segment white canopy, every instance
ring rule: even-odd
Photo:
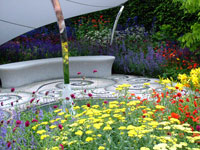
[[[56,17],[54,13],[53,7],[51,3],[51,0],[1,0],[0,5],[0,45],[18,36],[34,29],[51,23],[56,22]],[[129,0],[60,0],[60,2],[65,19],[80,15],[89,13],[114,7],[118,6],[124,3]]]

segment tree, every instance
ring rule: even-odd
[[[200,49],[200,22],[199,24],[200,16],[200,0],[173,0],[173,2],[180,2],[182,3],[182,7],[181,5],[180,9],[184,9],[185,13],[198,13],[198,19],[191,27],[191,32],[185,33],[181,38],[180,36],[179,40],[182,44],[183,47],[187,47],[191,49],[191,51],[195,51]],[[196,52],[199,53],[200,53],[200,51]]]

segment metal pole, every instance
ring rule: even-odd
[[[111,37],[111,40],[110,45],[112,45],[115,31],[118,23],[118,21],[123,11],[124,7],[125,6],[121,6],[121,7],[116,17],[115,22],[113,26]]]
[[[62,50],[63,64],[64,80],[64,84],[62,96],[63,100],[62,104],[63,110],[64,111],[66,111],[66,107],[68,109],[71,114],[72,114],[76,113],[73,110],[73,104],[72,106],[73,101],[70,95],[72,94],[71,85],[70,87],[69,80],[69,65],[68,48],[67,35],[64,18],[63,15],[59,1],[60,0],[51,0],[57,19],[57,21],[59,28],[60,35]]]

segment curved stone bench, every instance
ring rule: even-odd
[[[63,78],[63,71],[62,58],[51,58],[47,59],[42,59],[26,61],[7,64],[0,65],[0,77],[2,88],[7,88],[16,87],[24,85],[35,82],[47,80],[52,79]],[[113,56],[78,56],[76,57],[69,57],[69,63],[70,77],[83,77],[81,76],[90,77],[102,77],[109,76],[111,75],[112,67],[115,57]],[[97,71],[96,73],[92,73],[95,68]],[[77,75],[77,72],[81,72],[81,75]]]

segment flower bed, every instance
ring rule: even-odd
[[[133,93],[129,93],[128,89],[130,85],[126,84],[120,85],[116,88],[120,96],[118,100],[110,101],[102,100],[97,103],[91,99],[83,104],[79,105],[75,102],[74,109],[77,115],[71,115],[68,111],[64,112],[56,105],[52,106],[50,111],[44,111],[38,107],[32,106],[29,111],[18,113],[16,113],[13,120],[1,120],[0,133],[0,137],[1,149],[51,149],[49,150],[64,149],[133,149],[148,150],[152,149],[157,150],[164,149],[168,150],[179,149],[177,150],[188,149],[196,150],[200,149],[200,96],[199,85],[200,79],[191,81],[189,85],[184,81],[189,81],[189,79],[195,79],[199,72],[200,68],[191,71],[191,76],[181,80],[181,82],[173,86],[173,83],[168,79],[161,79],[160,82],[163,86],[163,91],[159,92],[153,89],[150,99],[142,99]],[[192,86],[194,90],[190,91]],[[32,101],[30,105],[34,105]],[[145,83],[144,86],[149,84]]]

